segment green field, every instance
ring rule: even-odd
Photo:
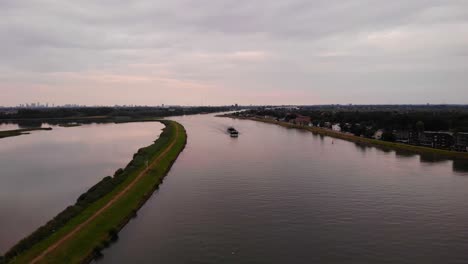
[[[392,149],[408,151],[413,152],[419,154],[430,154],[439,155],[443,157],[458,159],[468,159],[468,152],[458,152],[438,149],[420,146],[417,146],[399,143],[366,138],[343,133],[337,132],[330,130],[317,127],[307,127],[284,122],[259,118],[246,118],[228,115],[224,115],[227,117],[241,119],[245,119],[278,125],[289,128],[293,128],[307,130],[317,134],[328,136],[345,140],[355,142],[377,146],[385,148]]]
[[[9,259],[9,263],[77,263],[88,262],[94,257],[99,255],[101,250],[114,240],[117,232],[135,215],[137,211],[158,187],[181,151],[185,148],[186,140],[186,133],[184,127],[173,121],[162,121],[166,126],[163,132],[155,143],[139,150],[130,164],[122,172],[128,174],[125,180],[110,192],[92,204],[54,233],[20,254],[16,257]],[[146,168],[147,160],[150,165]]]

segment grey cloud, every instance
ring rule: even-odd
[[[143,76],[154,81],[145,88],[154,87],[156,93],[177,89],[177,85],[192,83],[194,88],[203,85],[217,88],[206,96],[220,103],[228,103],[233,97],[240,102],[255,103],[260,98],[244,95],[250,92],[279,94],[283,91],[288,102],[307,103],[374,102],[397,102],[405,91],[409,91],[409,101],[422,102],[444,100],[448,102],[465,102],[468,97],[468,89],[463,89],[468,79],[466,57],[468,53],[468,1],[416,0],[412,1],[338,0],[288,0],[272,1],[268,0],[248,1],[230,0],[118,1],[66,1],[60,0],[38,1],[21,1],[5,0],[0,2],[0,90],[18,86],[33,90],[39,85],[59,84],[65,86],[76,86],[76,79],[70,79],[69,72],[81,76],[88,82],[81,85],[93,85],[92,78],[84,78],[97,73],[127,76],[129,80],[138,80]],[[395,89],[385,100],[379,97],[379,90]],[[156,81],[163,77],[181,81],[162,85]],[[24,95],[19,95],[1,103],[22,102]],[[121,100],[121,94],[117,93],[102,103],[111,103],[115,100]],[[67,93],[60,94],[59,86],[55,86],[59,94],[52,97],[67,101]],[[342,96],[344,86],[353,91],[346,97]],[[149,103],[143,97],[131,103]],[[94,88],[104,90],[97,81]],[[355,83],[357,87],[348,88],[349,83]],[[437,91],[453,91],[448,95]],[[423,92],[421,87],[435,92]],[[83,96],[84,104],[90,96]]]

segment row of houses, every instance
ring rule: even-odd
[[[415,145],[425,146],[435,148],[468,152],[468,132],[460,132],[456,133],[445,131],[426,131],[422,132],[399,130],[394,130],[392,132],[397,142]],[[297,115],[296,118],[289,120],[290,123],[305,126],[312,126],[312,122],[311,118],[307,116]],[[324,127],[340,133],[342,129],[340,124],[333,124],[329,122],[325,122]],[[380,129],[372,137],[381,141],[384,131]]]
[[[413,145],[417,145],[435,148],[452,150],[468,152],[468,132],[462,132],[456,133],[445,131],[426,131],[422,132],[412,131],[398,130],[394,130],[393,133],[396,142],[404,143]],[[373,138],[381,140],[384,132],[383,130],[379,130],[374,134]]]
[[[417,145],[435,148],[459,151],[468,152],[468,132],[461,132],[455,133],[447,131],[426,131],[422,132],[407,130],[394,130],[392,133],[396,142],[414,145]],[[284,118],[277,118],[273,116],[256,116],[261,118],[281,121],[303,126],[313,126],[311,118],[312,117],[295,114],[295,118],[287,120]],[[348,131],[352,124],[346,123],[347,124],[342,124],[327,122],[323,122],[320,127],[339,132]],[[382,140],[385,131],[383,129],[379,129],[373,134],[372,138]],[[367,130],[372,129],[372,127],[366,127]],[[353,125],[359,125],[358,123]],[[341,127],[343,125],[346,127]]]
[[[290,122],[298,125],[307,126],[311,126],[311,118],[307,116],[297,115],[295,119],[291,119]]]
[[[422,132],[408,131],[394,131],[396,141],[409,144],[425,146],[435,148],[456,150],[457,151],[468,151],[468,132],[461,132],[455,133],[447,131],[426,131]]]

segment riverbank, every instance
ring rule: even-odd
[[[225,117],[237,119],[249,120],[262,122],[272,124],[279,125],[285,127],[306,130],[318,134],[354,142],[371,145],[392,149],[403,150],[412,152],[418,154],[433,154],[438,155],[449,158],[458,159],[468,159],[468,152],[458,152],[438,149],[420,146],[417,146],[400,143],[384,141],[380,140],[365,138],[343,133],[317,127],[310,127],[297,125],[285,122],[278,121],[269,119],[265,119],[253,117],[240,117],[227,114],[229,115],[221,115],[218,117]]]
[[[185,129],[176,122],[162,120],[166,127],[157,141],[153,144],[138,151],[125,169],[119,169],[114,177],[107,177],[79,198],[76,205],[81,205],[85,208],[78,214],[65,223],[61,228],[52,231],[50,235],[38,241],[25,250],[19,246],[21,242],[6,255],[9,263],[77,263],[88,262],[94,257],[99,255],[102,248],[108,246],[111,241],[116,239],[118,231],[135,215],[137,211],[158,187],[169,170],[171,166],[185,146],[186,140]],[[84,200],[88,200],[99,194],[96,190],[105,190],[109,183],[117,179],[122,181],[117,184],[109,191],[104,193],[102,197],[87,205],[83,205]]]
[[[0,138],[12,137],[17,136],[29,134],[29,132],[41,130],[43,130],[48,131],[53,129],[49,127],[50,128],[36,128],[20,129],[12,130],[0,131]]]

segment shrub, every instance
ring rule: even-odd
[[[109,237],[112,242],[114,242],[118,240],[118,230],[115,228],[113,228],[109,230],[108,233]]]
[[[109,240],[105,239],[107,240],[103,240],[101,243],[101,247],[103,248],[107,248],[111,245],[110,244]]]
[[[133,209],[132,212],[132,218],[136,218],[138,216],[137,211],[138,213],[137,209]]]
[[[102,251],[103,249],[104,248],[100,245],[96,246],[93,250],[93,254],[92,252],[94,259],[99,259],[103,257]]]

